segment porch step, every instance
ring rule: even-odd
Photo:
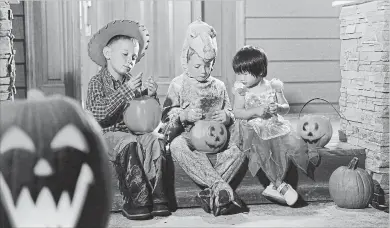
[[[334,114],[323,113],[318,115],[327,116],[331,121],[333,129],[333,134],[332,138],[325,148],[318,150],[321,157],[320,165],[314,169],[314,180],[312,180],[294,166],[292,166],[287,176],[287,180],[297,191],[300,196],[301,202],[324,201],[328,201],[332,200],[329,194],[328,187],[328,182],[330,177],[334,170],[341,166],[347,166],[354,156],[359,158],[358,167],[365,169],[365,149],[339,141],[338,131],[340,128],[340,120],[338,116]],[[194,198],[200,189],[190,178],[179,165],[169,156],[167,156],[168,168],[166,171],[168,192],[171,203],[170,207],[174,210],[177,208],[199,207]],[[259,172],[257,176],[253,177],[247,167],[245,162],[237,177],[232,181],[231,185],[235,188],[237,193],[247,205],[272,203],[262,196],[261,193],[269,183],[263,173]],[[112,212],[120,210],[123,203],[118,188],[115,173],[112,173],[113,182],[112,186],[113,196]],[[297,114],[290,114],[285,116],[285,119],[289,120],[293,126],[297,126],[299,118]],[[215,155],[210,157],[210,161],[214,164],[216,157]]]
[[[334,170],[341,166],[346,166],[354,156],[359,158],[358,168],[364,168],[365,160],[365,152],[364,148],[353,146],[347,143],[339,142],[337,138],[333,138],[326,148],[318,150],[321,157],[320,164],[315,168],[313,181],[294,166],[291,167],[286,180],[296,189],[301,198],[302,202],[319,201],[327,201],[331,200],[328,189],[328,182],[330,177]],[[179,165],[169,156],[167,158],[169,168],[166,172],[166,176],[170,177],[167,181],[169,197],[171,202],[170,206],[174,211],[176,208],[199,207],[194,198],[200,189],[187,175]],[[246,161],[236,178],[232,181],[231,185],[236,188],[237,193],[247,205],[272,203],[261,195],[261,193],[269,183],[261,172],[254,178],[247,168]],[[120,210],[123,203],[118,187],[115,174],[112,171],[113,185],[112,183],[113,199],[112,212]],[[212,155],[209,160],[214,164],[216,156]]]

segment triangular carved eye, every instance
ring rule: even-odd
[[[4,133],[1,139],[0,144],[0,154],[2,154],[13,149],[23,149],[30,152],[34,153],[35,151],[35,146],[32,140],[23,130],[18,127],[11,127]]]
[[[51,143],[51,147],[53,151],[66,147],[71,147],[80,151],[87,153],[89,152],[89,147],[87,141],[85,137],[82,133],[76,126],[72,124],[69,124],[64,127],[56,134]]]

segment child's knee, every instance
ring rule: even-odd
[[[170,149],[172,153],[174,153],[182,148],[184,143],[185,143],[185,141],[182,136],[179,136],[172,140],[172,142],[170,144]]]
[[[239,148],[238,147],[236,144],[232,144],[229,148],[229,149],[231,153],[233,158],[234,157],[236,159],[244,159],[246,158],[246,154]]]
[[[137,140],[136,136],[130,133],[123,133],[123,134],[122,138],[127,141],[129,145],[131,143],[133,142],[137,142]]]

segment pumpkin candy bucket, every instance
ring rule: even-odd
[[[124,122],[131,131],[135,134],[143,134],[152,132],[160,125],[162,115],[162,111],[160,105],[156,99],[152,97],[148,96],[143,96],[139,98],[136,98],[129,102],[128,107],[124,110],[123,118]]]
[[[212,114],[206,114],[206,118],[202,120],[197,121],[193,127],[191,128],[190,135],[191,144],[197,151],[207,153],[217,153],[221,151],[225,146],[228,140],[228,132],[224,124],[217,121],[210,120],[209,116]]]
[[[325,116],[319,115],[308,114],[300,118],[301,113],[305,106],[314,100],[321,100],[326,102],[332,106],[334,110],[338,113],[341,118],[345,119],[341,115],[335,108],[333,105],[324,99],[320,98],[313,98],[304,104],[299,113],[299,120],[297,126],[297,131],[299,135],[307,144],[310,150],[318,148],[324,148],[328,144],[331,139],[333,135],[333,128],[331,122],[329,118]],[[342,135],[339,136],[340,141],[344,141]]]
[[[371,201],[373,196],[374,190],[374,183],[372,178],[367,171],[361,168],[357,167],[358,159],[356,156],[351,161],[348,166],[342,166],[336,169],[332,174],[329,180],[329,192],[336,205],[342,208],[353,209],[361,209],[367,207]]]

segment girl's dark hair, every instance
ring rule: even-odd
[[[267,57],[265,53],[262,49],[252,46],[245,46],[238,51],[234,57],[232,63],[233,69],[236,74],[250,73],[251,74],[255,77],[266,77],[267,75],[267,71],[268,61]]]

